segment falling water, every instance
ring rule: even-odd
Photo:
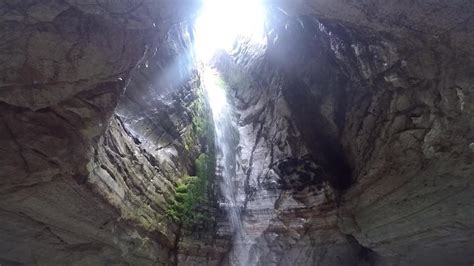
[[[247,253],[242,246],[243,237],[242,232],[241,206],[237,197],[238,196],[236,184],[236,148],[239,141],[239,137],[233,113],[232,106],[228,103],[226,95],[225,84],[220,77],[216,70],[207,67],[203,70],[202,77],[203,83],[211,108],[215,130],[216,148],[218,152],[217,161],[217,175],[222,178],[220,185],[221,193],[225,200],[219,204],[226,209],[231,228],[234,233],[234,238],[233,249],[230,255],[230,263],[233,265],[245,265],[247,258]]]

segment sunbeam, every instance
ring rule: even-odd
[[[244,37],[256,42],[261,40],[264,32],[264,28],[265,14],[263,6],[260,0],[204,0],[201,12],[195,24],[196,34],[195,49],[197,57],[202,61],[206,62],[219,50],[230,50],[233,46],[238,37]]]

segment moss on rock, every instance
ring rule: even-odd
[[[203,153],[195,160],[197,176],[184,176],[181,182],[178,183],[175,189],[175,194],[174,199],[167,210],[167,215],[173,220],[186,228],[202,223],[208,218],[206,215],[202,215],[202,209],[205,209],[209,202],[208,191],[208,186],[210,178],[213,176],[214,160],[208,155]]]
[[[214,129],[210,110],[204,90],[201,86],[196,90],[197,96],[191,105],[192,125],[190,129],[186,131],[183,135],[183,140],[185,149],[189,151],[198,145],[202,146],[204,151],[202,152],[208,152],[213,149],[212,146],[214,142]]]
[[[185,229],[200,227],[210,220],[210,215],[208,215],[210,192],[210,183],[214,176],[215,164],[214,129],[210,108],[203,88],[199,86],[196,90],[196,98],[190,106],[192,119],[192,124],[182,136],[182,140],[184,147],[191,157],[194,165],[188,169],[188,173],[192,173],[193,176],[187,175],[182,177],[175,187],[175,193],[172,199],[169,200],[166,213],[169,218],[181,226]]]

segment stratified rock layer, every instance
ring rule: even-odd
[[[236,110],[240,143],[236,150],[239,196],[245,207],[243,221],[248,242],[242,244],[252,265],[365,265],[369,264],[420,265],[472,265],[474,245],[474,193],[473,188],[474,128],[474,3],[468,0],[430,1],[281,0],[270,3],[267,44],[256,47],[243,40],[233,53],[220,56],[216,64],[229,86],[229,93]],[[196,96],[199,78],[190,48],[193,36],[188,19],[192,1],[60,1],[5,1],[0,4],[0,210],[0,264],[53,265],[170,265],[220,265],[228,262],[230,232],[226,231],[224,212],[215,213],[219,228],[214,232],[184,232],[166,216],[166,210],[179,179],[193,171],[193,162],[202,147],[197,143],[189,148],[183,135],[191,129],[192,113],[189,108]]]
[[[244,42],[234,54],[221,57],[217,64],[234,90],[233,95],[240,121],[241,142],[239,150],[246,207],[245,219],[250,241],[250,264],[265,265],[344,265],[372,263],[439,265],[472,263],[471,252],[474,248],[473,233],[473,210],[468,203],[473,201],[473,116],[472,101],[474,60],[468,49],[452,49],[450,41],[428,38],[426,34],[410,35],[402,26],[403,34],[395,35],[389,30],[382,32],[377,28],[358,29],[329,20],[319,21],[313,16],[288,17],[284,14],[274,14],[274,27],[267,36],[270,41],[265,53],[258,54],[258,48]],[[411,37],[407,42],[399,36]]]
[[[173,143],[163,150],[158,141],[148,145],[146,136],[135,121],[160,113],[162,128],[171,128],[175,133],[185,129],[190,123],[189,112],[180,112],[194,97],[191,90],[194,77],[179,66],[175,68],[154,69],[152,75],[143,70],[133,71],[142,59],[150,60],[154,65],[167,62],[187,49],[186,29],[178,28],[172,38],[164,39],[171,23],[181,20],[180,15],[187,6],[163,1],[41,1],[21,1],[0,4],[2,41],[0,40],[2,65],[0,91],[1,110],[0,137],[1,144],[0,185],[0,263],[15,262],[31,265],[98,265],[127,263],[137,265],[168,264],[172,262],[169,252],[175,246],[177,229],[165,217],[166,200],[173,192],[175,183],[186,171],[186,159],[180,160],[183,151],[179,133],[169,137]],[[142,98],[143,89],[132,85],[123,97],[130,76],[157,75],[161,73],[180,73],[182,78],[173,88],[188,87],[183,90],[162,92],[164,84],[151,80],[134,78],[135,82],[146,82],[147,98],[163,98],[163,102],[157,102],[152,106],[143,105],[138,113],[131,103],[137,93]],[[182,39],[178,46],[171,45],[176,39]],[[117,112],[116,107],[124,96],[128,101],[122,100]]]

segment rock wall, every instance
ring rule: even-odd
[[[188,161],[181,136],[191,122],[190,112],[185,110],[194,97],[193,88],[198,79],[191,71],[192,65],[188,56],[180,59],[183,63],[172,68],[162,65],[172,61],[186,49],[190,42],[189,35],[184,27],[174,26],[173,38],[165,37],[171,24],[181,20],[194,5],[161,1],[22,1],[0,3],[2,40],[0,40],[2,65],[0,91],[1,126],[0,201],[0,264],[21,263],[29,265],[102,265],[109,264],[158,265],[171,263],[175,255],[168,253],[175,247],[177,229],[165,216],[166,202],[174,190],[174,185],[188,169]],[[173,75],[166,81],[158,75]],[[132,75],[134,80],[123,95]],[[172,79],[178,82],[170,85],[166,82]],[[181,88],[177,92],[168,88]]]
[[[273,32],[280,34],[277,42],[261,47],[255,47],[250,43],[243,42],[238,53],[222,55],[214,65],[223,73],[237,114],[240,143],[236,150],[238,157],[237,169],[239,193],[246,205],[243,212],[245,241],[241,243],[248,254],[248,265],[347,265],[373,263],[376,258],[366,249],[358,244],[356,240],[340,231],[337,225],[340,196],[339,189],[347,187],[351,179],[349,167],[338,139],[337,107],[330,103],[343,90],[340,80],[342,76],[331,60],[331,54],[322,52],[325,48],[330,51],[327,40],[314,38],[308,39],[304,32],[295,32],[294,28],[282,25]],[[320,89],[330,93],[319,92],[323,99],[313,99],[309,89]],[[294,26],[301,27],[296,19]],[[271,41],[275,36],[267,36]],[[333,78],[323,74],[332,74]]]
[[[250,265],[347,265],[360,264],[469,265],[472,261],[472,209],[467,202],[472,202],[473,164],[472,73],[474,65],[473,56],[465,49],[455,49],[451,40],[427,38],[424,34],[406,40],[407,33],[399,35],[368,28],[355,28],[334,20],[319,21],[313,16],[290,17],[278,11],[273,14],[268,46],[265,52],[244,42],[235,53],[221,56],[216,65],[224,73],[231,88],[240,123],[239,167],[243,182],[241,186],[246,201],[245,222],[249,239]]]
[[[220,56],[214,65],[223,73],[239,121],[240,143],[236,150],[239,194],[245,206],[244,218],[249,264],[256,265],[472,265],[473,231],[474,122],[473,117],[474,64],[473,3],[467,0],[446,1],[284,1],[273,1],[266,45],[255,47],[243,40],[233,53]],[[212,216],[211,232],[203,230],[185,231],[165,214],[179,182],[196,171],[194,161],[206,147],[200,140],[189,141],[194,116],[192,108],[200,81],[190,49],[193,31],[185,21],[196,6],[193,1],[80,1],[59,1],[8,1],[0,3],[0,117],[0,264],[11,265],[128,265],[223,265],[231,246],[224,213],[211,204],[206,212]]]

